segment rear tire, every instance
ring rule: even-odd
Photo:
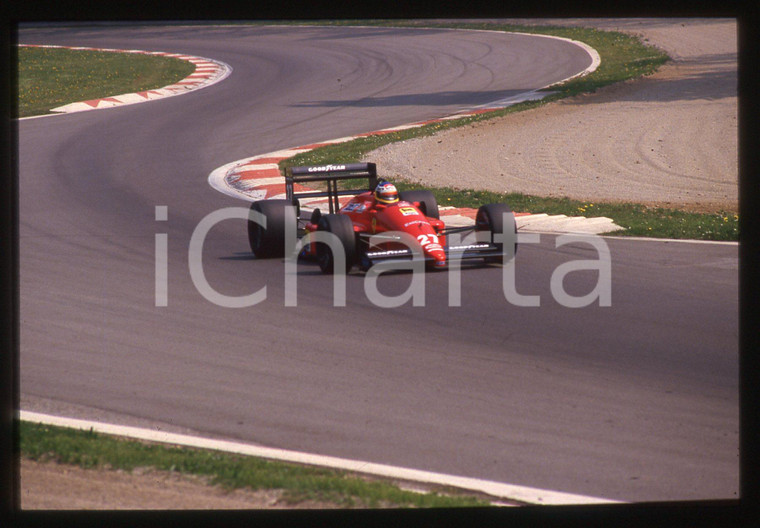
[[[439,212],[436,198],[431,191],[425,190],[410,190],[400,192],[399,195],[400,200],[410,202],[416,202],[420,203],[420,209],[426,216],[439,219]]]
[[[338,237],[346,257],[345,264],[345,273],[347,274],[357,261],[356,238],[353,227],[353,223],[349,217],[341,214],[327,214],[321,216],[318,225],[318,231],[326,231],[332,233]],[[321,243],[317,243],[316,249],[317,255],[317,261],[322,272],[328,274],[333,274],[335,271],[335,258],[331,249],[327,244]]]
[[[514,214],[506,204],[497,203],[484,205],[479,208],[476,215],[476,231],[490,231],[488,242],[497,246],[499,250],[504,254],[503,243],[503,237],[499,236],[499,241],[495,240],[495,235],[513,234],[515,238],[514,253],[517,249],[516,238],[516,224]],[[484,260],[488,262],[503,263],[504,257],[501,256],[497,257],[488,257]]]
[[[264,215],[266,219],[266,229],[253,221],[248,220],[248,236],[251,249],[257,258],[280,258],[285,256],[285,228],[287,215],[293,212],[285,207],[294,205],[287,200],[262,200],[252,203],[251,210],[256,211]],[[293,226],[296,226],[297,218],[293,217]]]

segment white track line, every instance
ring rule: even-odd
[[[187,447],[214,450],[287,462],[325,467],[401,480],[446,486],[483,493],[496,498],[529,504],[554,505],[619,503],[612,500],[502,483],[498,482],[411,469],[367,462],[265,447],[235,442],[212,439],[78,419],[66,418],[21,410],[18,417],[24,421],[83,430],[135,439]]]

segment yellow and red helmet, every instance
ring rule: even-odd
[[[375,197],[378,202],[384,204],[393,204],[399,202],[399,196],[396,186],[389,182],[382,182],[377,185],[375,192]]]

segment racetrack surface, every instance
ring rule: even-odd
[[[556,237],[543,235],[540,244],[524,244],[517,255],[517,292],[541,296],[541,307],[529,308],[508,304],[501,290],[502,267],[477,267],[462,271],[462,306],[448,306],[450,273],[435,273],[425,276],[425,306],[382,309],[368,300],[362,273],[347,277],[347,307],[332,307],[332,281],[308,263],[298,269],[298,306],[285,306],[282,261],[258,261],[250,254],[243,221],[229,220],[214,226],[204,244],[203,261],[207,281],[222,294],[243,296],[266,286],[266,301],[240,310],[217,306],[200,295],[188,273],[188,241],[202,217],[222,207],[246,206],[209,188],[205,179],[213,168],[246,156],[445,115],[562,79],[587,66],[587,54],[561,41],[479,32],[342,28],[132,28],[22,29],[21,43],[121,47],[193,54],[226,62],[234,71],[226,81],[189,95],[124,107],[20,122],[21,392],[22,408],[260,443],[264,445],[629,501],[736,497],[738,490],[738,253],[736,245],[607,239],[612,257],[612,306],[568,309],[555,302],[550,288],[551,275],[561,263],[598,257],[587,243],[555,247]],[[168,307],[154,307],[155,234],[168,234]],[[568,274],[564,288],[577,297],[593,289],[597,273],[581,271]],[[407,274],[380,277],[379,288],[386,296],[403,292],[411,280]],[[156,206],[168,206],[168,221],[156,221]]]

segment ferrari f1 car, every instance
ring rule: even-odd
[[[355,265],[365,270],[382,261],[423,259],[428,269],[445,269],[450,259],[483,259],[487,262],[503,262],[505,234],[516,234],[514,215],[506,204],[487,204],[478,209],[474,225],[462,227],[448,227],[440,220],[437,202],[432,192],[425,190],[413,190],[398,192],[390,182],[378,181],[375,163],[354,163],[322,166],[294,167],[286,169],[286,198],[254,201],[250,208],[266,218],[265,224],[249,220],[248,231],[250,247],[257,258],[285,257],[291,253],[286,248],[286,229],[295,229],[298,238],[323,231],[331,233],[338,239],[345,255],[345,271],[349,272]],[[316,241],[305,240],[298,257],[314,257],[323,273],[335,273],[336,265],[335,244],[326,243],[317,236],[312,236]],[[326,199],[328,211],[324,213],[315,207],[308,218],[301,218],[301,204]],[[475,240],[457,245],[448,244],[453,239],[462,240],[462,236],[475,232]],[[366,179],[366,185],[360,188],[343,188],[347,181]],[[327,190],[314,190],[305,186],[318,182]],[[341,207],[340,196],[354,196]]]

